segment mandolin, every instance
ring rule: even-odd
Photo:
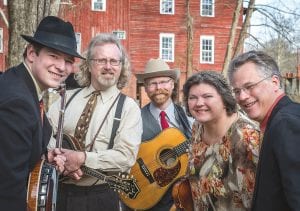
[[[140,190],[135,180],[132,175],[131,177],[127,174],[122,173],[124,174],[119,173],[119,175],[113,175],[109,176],[105,174],[99,170],[87,167],[88,166],[81,166],[81,169],[85,175],[91,176],[106,182],[109,186],[111,188],[121,193],[127,197],[131,199],[136,197],[139,194]],[[62,147],[68,149],[74,150],[78,150],[82,151],[81,147],[77,140],[73,137],[67,134],[63,134],[63,136]]]

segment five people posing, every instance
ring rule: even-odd
[[[231,88],[224,77],[219,73],[208,71],[196,73],[187,80],[183,87],[185,108],[188,114],[195,119],[191,132],[191,123],[183,108],[174,102],[174,89],[180,74],[179,70],[169,68],[168,64],[161,59],[151,59],[147,62],[144,73],[136,74],[137,79],[144,84],[146,92],[151,102],[140,109],[135,101],[119,91],[128,83],[130,72],[130,63],[124,48],[116,37],[110,34],[101,34],[94,37],[89,44],[85,59],[80,66],[80,70],[76,75],[76,80],[82,88],[66,91],[67,102],[64,117],[63,131],[68,147],[60,150],[55,148],[55,137],[51,137],[52,129],[47,118],[53,126],[55,136],[59,122],[60,101],[53,103],[50,108],[47,117],[39,106],[45,89],[58,87],[74,69],[73,64],[76,57],[83,59],[77,52],[75,34],[71,24],[53,16],[48,16],[41,21],[33,37],[22,35],[29,43],[24,52],[24,62],[0,75],[0,89],[7,92],[0,92],[0,131],[2,135],[0,151],[0,202],[2,210],[27,210],[26,193],[29,174],[40,159],[45,158],[57,168],[64,176],[59,185],[57,210],[119,210],[119,197],[104,180],[86,174],[82,167],[93,169],[112,175],[118,172],[128,172],[135,163],[141,141],[151,140],[167,127],[177,127],[191,142],[189,154],[189,166],[187,174],[191,188],[194,210],[298,210],[300,206],[300,185],[299,181],[300,170],[299,147],[300,123],[299,104],[293,102],[284,94],[280,72],[275,61],[264,52],[252,51],[240,55],[233,59],[229,67],[228,78],[233,89],[233,96]],[[173,203],[170,188],[160,201],[151,210],[169,210]],[[238,110],[237,103],[248,116]],[[255,122],[249,119],[258,121],[260,129]]]

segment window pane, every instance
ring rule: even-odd
[[[213,37],[202,37],[201,40],[201,55],[200,62],[203,63],[213,63],[214,61],[214,44]]]
[[[105,0],[92,0],[92,9],[98,11],[104,11],[105,9]]]
[[[212,0],[202,0],[202,2],[201,15],[206,16],[213,16],[213,9],[214,1]]]
[[[172,14],[174,13],[173,10],[174,12],[173,7],[173,0],[162,0],[161,3],[161,13],[166,14]]]
[[[103,8],[102,3],[95,2],[94,5],[94,9],[97,10],[103,10]]]
[[[161,49],[160,56],[161,58],[167,61],[173,61],[174,59],[174,35],[170,34],[171,35],[166,34],[166,35],[161,36],[160,45],[160,51]]]

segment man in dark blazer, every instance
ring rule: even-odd
[[[44,92],[49,88],[57,88],[67,77],[73,70],[74,57],[81,57],[76,51],[76,41],[73,27],[70,23],[53,16],[48,16],[41,21],[33,37],[31,36],[21,35],[25,40],[29,42],[24,52],[24,61],[20,64],[5,71],[0,77],[0,174],[0,211],[23,211],[27,210],[26,196],[29,174],[33,170],[35,165],[41,160],[42,156],[47,154],[47,145],[51,135],[52,129],[42,109],[39,102],[42,98]],[[56,149],[48,153],[48,162],[56,164],[59,171],[63,170],[65,157],[61,155],[59,150]]]
[[[281,74],[277,65],[273,58],[263,52],[257,51],[251,51],[240,55],[231,62],[228,72],[228,77],[232,85],[235,96],[242,109],[247,113],[250,118],[259,122],[263,138],[261,143],[258,167],[256,176],[256,180],[253,198],[252,210],[257,211],[279,211],[300,210],[300,108],[300,104],[292,102],[284,93],[281,82]]]

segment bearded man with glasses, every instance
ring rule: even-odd
[[[83,174],[82,167],[92,169],[88,171],[96,170],[109,175],[121,172],[128,172],[135,162],[141,140],[142,128],[142,122],[140,109],[137,103],[131,98],[122,94],[120,90],[125,87],[129,79],[131,70],[128,55],[118,39],[112,34],[101,33],[95,37],[90,41],[86,55],[86,60],[81,63],[79,72],[75,73],[75,78],[82,89],[69,90],[66,94],[67,100],[67,106],[64,113],[65,117],[63,132],[74,137],[73,141],[79,149],[75,150],[67,149],[62,149],[63,154],[66,158],[64,175],[69,176],[59,184],[58,202],[57,211],[119,211],[119,202],[118,193],[109,186],[121,187],[120,186],[117,178],[115,184],[111,179],[99,179],[88,174]],[[49,108],[49,115],[55,127],[58,125],[59,101],[57,101]],[[54,142],[51,140],[49,148],[52,148]],[[123,108],[118,106],[123,104]],[[115,115],[119,112],[119,116]],[[127,185],[122,183],[123,186]]]
[[[151,102],[143,107],[141,111],[142,115],[143,129],[142,140],[146,142],[153,139],[165,129],[169,127],[177,128],[184,134],[187,139],[191,137],[191,122],[187,117],[185,112],[182,107],[174,103],[173,99],[176,97],[173,92],[180,75],[180,70],[176,69],[170,69],[169,65],[162,59],[158,58],[159,59],[150,59],[147,63],[143,73],[136,74],[138,81],[144,84],[146,92]],[[144,208],[154,211],[164,211],[169,210],[173,203],[171,192],[172,190],[171,185],[158,202],[148,206]],[[166,144],[176,140],[164,140]],[[172,158],[165,163],[173,163]],[[149,183],[149,186],[154,185]],[[145,198],[144,201],[148,201]]]
[[[299,154],[300,150],[300,104],[291,101],[285,94],[281,84],[282,80],[278,66],[274,60],[264,52],[256,51],[250,51],[236,57],[231,61],[228,72],[228,77],[232,86],[237,101],[243,110],[247,113],[250,118],[259,122],[263,137],[260,148],[260,152],[253,198],[252,210],[257,211],[279,211],[300,210],[300,158]]]

